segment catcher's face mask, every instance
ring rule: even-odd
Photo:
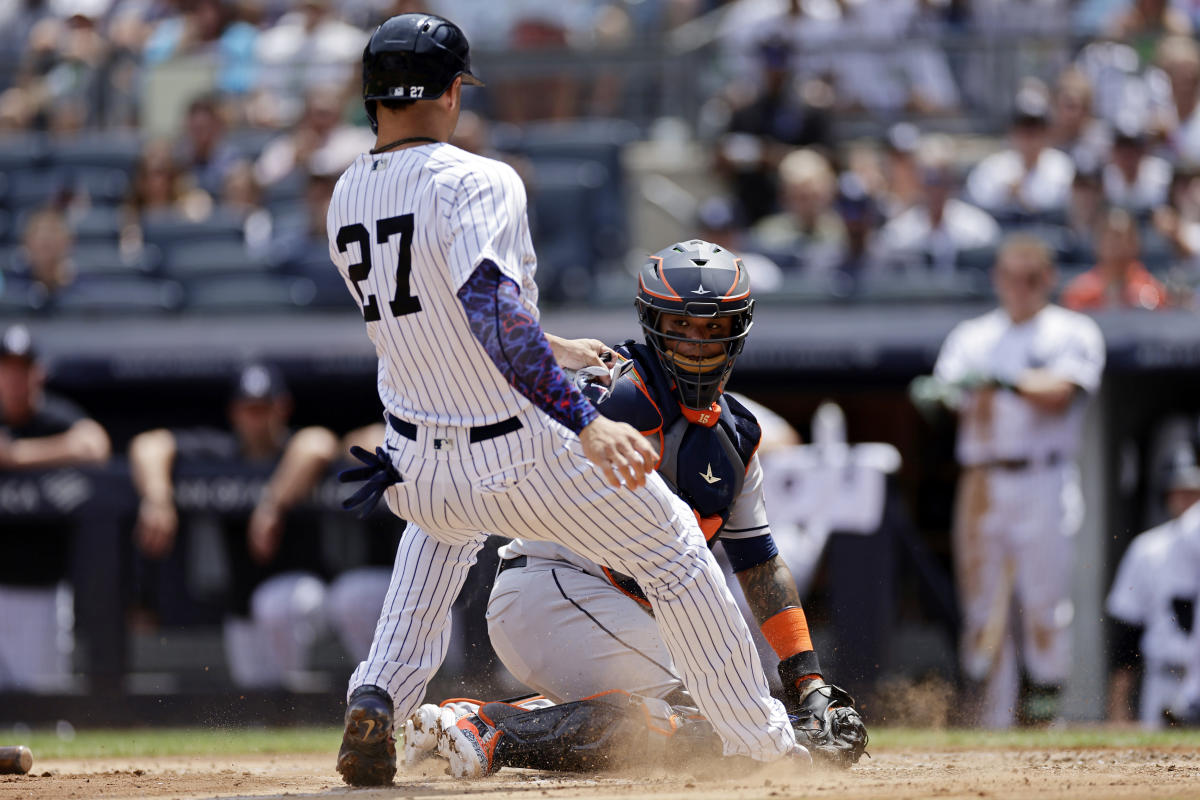
[[[647,343],[656,350],[666,372],[674,379],[676,393],[683,407],[696,410],[707,410],[722,392],[752,324],[754,302],[750,295],[749,277],[740,258],[720,246],[699,239],[678,243],[651,256],[639,272],[639,292],[635,303]]]

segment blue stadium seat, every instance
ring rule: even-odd
[[[239,128],[228,132],[226,139],[227,143],[236,150],[244,157],[252,161],[257,159],[271,140],[281,135],[279,131],[274,129],[254,128]]]
[[[163,270],[165,274],[182,280],[201,275],[220,275],[263,272],[268,268],[265,262],[250,255],[242,241],[219,240],[211,242],[191,241],[177,243],[165,251]]]
[[[125,201],[130,193],[131,180],[128,172],[108,167],[82,167],[66,171],[71,183],[78,191],[86,194],[94,205],[116,205]]]
[[[97,275],[80,277],[75,282],[58,293],[53,299],[53,310],[59,314],[163,314],[172,312],[180,306],[183,294],[180,285],[173,281],[130,276]]]
[[[40,208],[59,198],[65,197],[71,193],[73,188],[73,180],[69,173],[56,169],[25,168],[13,170],[8,173],[8,182],[6,200],[7,205],[15,211]]]
[[[209,243],[234,241],[241,242],[243,238],[242,222],[234,216],[218,211],[206,220],[198,222],[185,219],[173,214],[156,215],[142,219],[143,240],[157,245],[167,251],[182,242],[196,242]]]
[[[113,206],[94,206],[79,216],[70,218],[71,228],[78,243],[106,242],[115,243],[119,237],[123,221],[120,209]]]
[[[24,315],[42,310],[46,304],[46,294],[43,288],[31,282],[27,278],[5,274],[0,274],[0,316]]]
[[[152,245],[145,246],[135,253],[124,252],[114,243],[100,243],[77,244],[72,253],[72,258],[79,276],[102,275],[144,276],[153,274],[161,264],[161,252]]]
[[[44,160],[47,149],[44,135],[34,133],[22,134],[6,134],[0,137],[0,171],[9,171],[17,169],[28,168],[39,164]]]
[[[142,141],[138,135],[130,133],[90,131],[77,137],[54,139],[49,144],[47,156],[51,164],[72,167],[93,167],[118,169],[128,174],[132,173],[142,152]]]
[[[596,194],[607,178],[607,171],[600,163],[592,161],[564,159],[544,162],[536,167],[530,192],[531,225],[539,256],[539,284],[551,300],[585,294],[590,287],[591,276],[596,272],[604,240],[598,237]],[[624,253],[618,242],[611,242],[615,252]]]
[[[238,313],[272,311],[292,311],[308,307],[314,298],[315,288],[310,280],[292,276],[258,273],[260,274],[226,275],[194,278],[186,283],[186,309],[199,313],[232,312]]]

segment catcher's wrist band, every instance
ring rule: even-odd
[[[793,606],[783,609],[762,623],[761,629],[765,638],[780,659],[786,659],[801,652],[812,651],[813,647],[805,615],[802,608]]]

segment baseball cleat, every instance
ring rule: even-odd
[[[337,769],[346,783],[355,786],[379,786],[391,784],[397,770],[397,757],[393,729],[393,704],[389,695],[381,688],[371,685],[358,686],[351,694],[345,716],[345,730],[337,761]]]
[[[404,762],[406,766],[411,766],[426,757],[434,754],[438,748],[438,729],[437,724],[441,709],[435,704],[422,704],[404,723]]]
[[[450,763],[450,774],[455,778],[473,779],[485,777],[497,771],[500,767],[495,762],[495,747],[502,734],[482,720],[478,715],[460,718],[457,723],[445,731],[447,742],[447,753]]]
[[[813,764],[813,758],[808,748],[801,744],[796,743],[792,751],[788,755],[792,762],[799,766],[806,767],[811,767]]]

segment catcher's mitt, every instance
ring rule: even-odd
[[[813,679],[803,690],[797,707],[789,712],[799,743],[804,744],[816,760],[847,768],[858,762],[868,743],[868,736],[864,722],[855,707],[853,698],[842,688]]]

